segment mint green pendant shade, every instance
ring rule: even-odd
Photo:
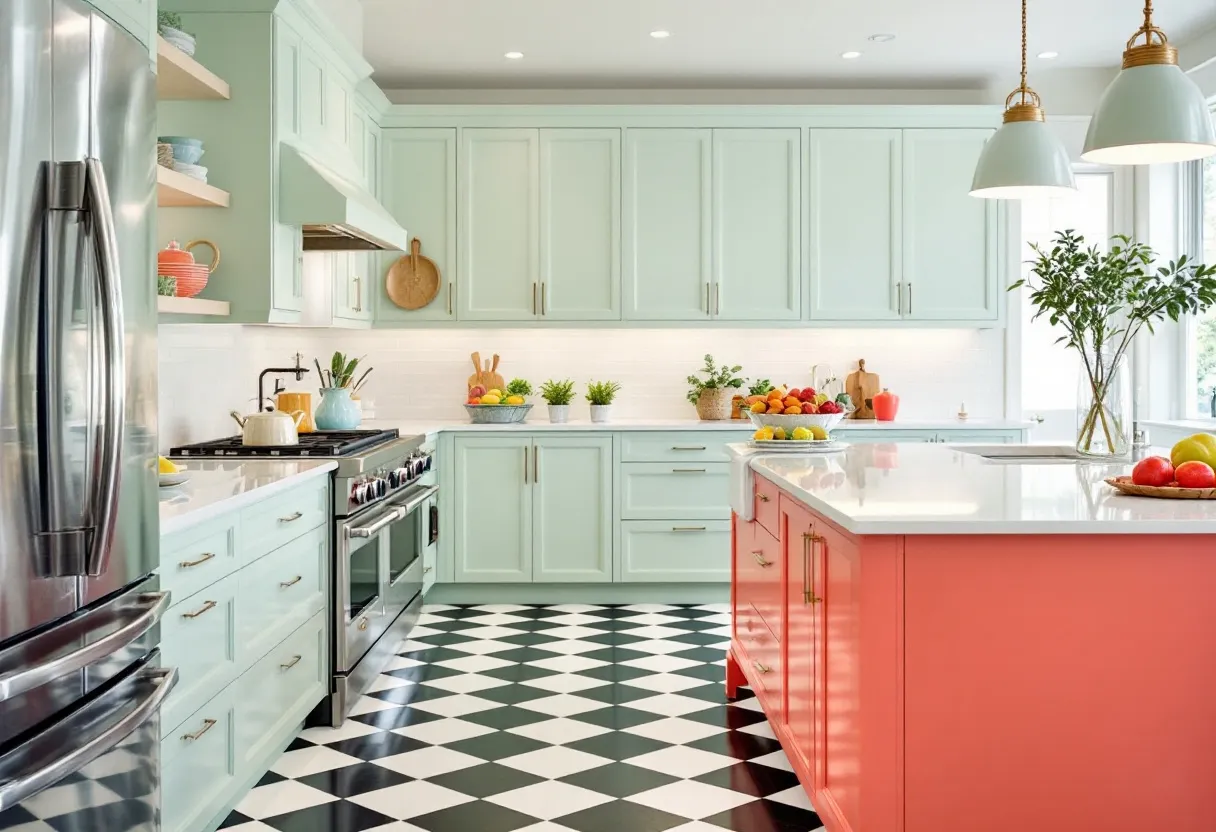
[[[1105,91],[1091,120],[1081,159],[1098,164],[1129,165],[1180,162],[1216,155],[1216,137],[1209,108],[1198,85],[1176,65],[1160,63],[1124,68]]]
[[[974,174],[970,195],[983,198],[1020,199],[1075,191],[1076,187],[1068,155],[1062,143],[1042,120],[1008,121],[988,140],[983,150]]]

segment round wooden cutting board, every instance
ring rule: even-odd
[[[400,307],[407,310],[416,310],[427,306],[438,294],[442,283],[439,269],[433,261],[421,254],[421,241],[415,237],[411,242],[411,254],[400,258],[390,267],[386,279],[386,292],[391,300]]]

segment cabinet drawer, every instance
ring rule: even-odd
[[[247,564],[295,539],[319,526],[326,525],[330,510],[329,479],[327,475],[245,509],[241,515],[241,545],[243,562]]]
[[[203,828],[224,806],[236,785],[235,725],[234,698],[230,688],[188,716],[175,730],[164,732],[160,747],[162,770],[162,827],[165,832],[193,832]]]
[[[236,614],[239,574],[233,574],[174,605],[165,615],[161,624],[163,663],[179,670],[179,680],[162,709],[162,725],[166,732],[177,728],[180,723],[234,680],[239,672],[237,661]]]
[[[620,523],[620,551],[617,580],[623,582],[729,582],[731,578],[730,561],[730,522],[721,520],[708,521],[628,521]]]
[[[683,464],[655,463],[625,463],[618,467],[621,473],[621,519],[626,520],[657,520],[674,519],[729,520],[730,514],[729,493],[729,463],[707,462]]]
[[[779,539],[781,535],[780,528],[779,500],[780,492],[777,485],[754,473],[754,516],[757,523],[774,537]]]
[[[737,632],[737,638],[744,648],[749,676],[757,687],[755,692],[763,705],[766,714],[771,722],[778,723],[783,721],[783,670],[781,664],[781,648],[778,640],[759,616],[746,616],[742,630]]]
[[[648,432],[624,432],[620,434],[621,462],[729,462],[725,444],[746,441],[752,433],[746,422],[740,422],[740,432],[718,430],[710,431]]]
[[[205,587],[223,578],[237,568],[236,527],[236,516],[232,514],[217,520],[164,538],[161,543],[160,565],[161,587],[172,593],[171,604],[176,605]]]
[[[324,613],[318,613],[274,647],[235,683],[241,705],[237,715],[236,735],[240,761],[248,762],[260,760],[275,746],[283,741],[322,698],[328,688]]]
[[[737,546],[735,550],[736,566],[737,595],[741,604],[750,604],[769,630],[780,640],[784,571],[785,567],[781,544],[759,525],[753,525],[753,533],[749,540],[741,539],[745,546]]]
[[[238,632],[242,663],[245,667],[262,656],[271,647],[325,606],[329,543],[328,526],[321,526],[270,554],[239,572]]]

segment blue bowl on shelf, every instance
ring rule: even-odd
[[[205,153],[201,146],[174,144],[171,143],[174,161],[186,164],[193,165],[197,164]]]
[[[203,140],[188,137],[174,136],[159,136],[158,141],[162,143],[166,143],[174,145],[187,145],[202,148],[204,143]]]

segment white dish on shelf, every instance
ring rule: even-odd
[[[760,440],[752,439],[748,441],[748,447],[768,452],[785,453],[824,453],[844,450],[848,445],[843,442],[830,439],[826,440]]]
[[[177,172],[195,179],[205,182],[207,181],[208,168],[204,166],[190,164],[174,160],[172,165],[172,169]]]
[[[159,487],[166,488],[180,486],[189,480],[189,474],[184,470],[173,473],[159,473]]]

